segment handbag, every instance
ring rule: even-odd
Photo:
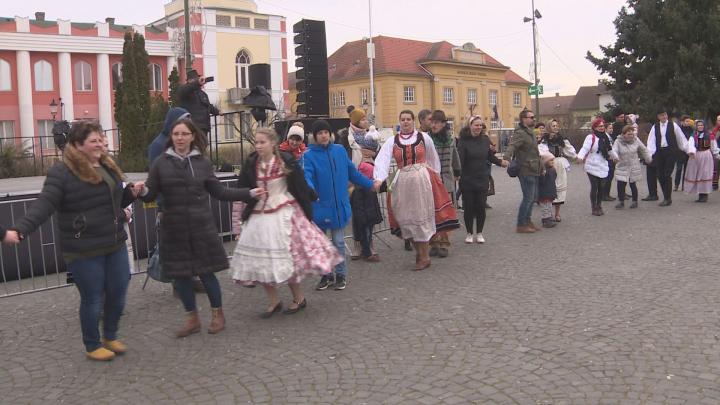
[[[148,262],[147,273],[149,277],[156,281],[164,283],[168,283],[172,281],[171,279],[166,277],[162,271],[162,265],[160,255],[159,244],[156,244],[150,254]]]
[[[489,179],[489,184],[487,194],[487,196],[491,196],[495,195],[495,185],[493,177],[490,174]]]
[[[510,177],[516,177],[520,174],[521,164],[519,160],[513,159],[509,164],[507,168],[507,172]]]

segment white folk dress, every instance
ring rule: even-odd
[[[268,191],[267,198],[258,202],[253,212],[243,226],[231,263],[232,278],[235,282],[246,285],[256,283],[273,285],[288,282],[298,283],[308,275],[322,275],[331,273],[333,268],[343,260],[336,249],[317,226],[307,219],[299,205],[288,190],[286,176],[283,174],[278,161],[274,158],[268,163],[263,163],[259,158],[257,166],[257,184]]]

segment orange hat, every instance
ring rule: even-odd
[[[364,117],[365,119],[366,115],[364,111],[360,109],[354,109],[350,114],[350,119],[351,123],[355,126],[358,126],[359,123]]]

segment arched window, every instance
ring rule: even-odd
[[[237,53],[235,63],[236,61],[236,87],[245,89],[249,88],[249,73],[248,75],[249,66],[251,62],[249,54],[244,48]]]
[[[150,90],[155,91],[162,91],[163,87],[164,76],[162,71],[162,67],[160,65],[152,63],[149,67],[150,79]]]
[[[0,91],[8,91],[12,90],[11,76],[10,65],[6,60],[0,59]]]
[[[123,82],[122,75],[122,64],[121,62],[117,62],[112,65],[112,80],[113,88],[117,88],[118,85]]]
[[[48,62],[44,60],[40,60],[34,64],[35,91],[51,91],[54,89],[53,82],[53,78],[52,65]]]
[[[80,61],[74,64],[74,73],[75,91],[92,91],[92,67],[88,62]]]

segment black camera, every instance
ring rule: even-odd
[[[213,82],[215,80],[214,76],[210,76],[205,78],[205,83]]]

